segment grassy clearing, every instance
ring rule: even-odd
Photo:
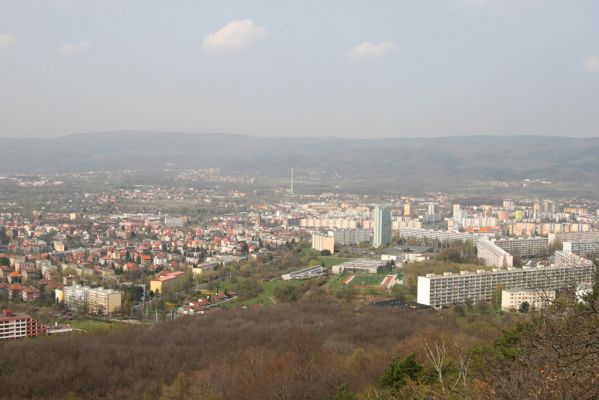
[[[284,281],[280,279],[269,281],[264,281],[260,282],[263,290],[259,295],[253,298],[242,301],[238,301],[227,303],[227,306],[243,305],[258,304],[269,305],[273,304],[274,291],[278,288],[288,286],[299,286],[306,282],[301,280]],[[236,281],[234,284],[229,280],[224,282],[220,282],[218,287],[219,291],[230,290],[235,291],[235,287],[246,278],[241,277],[236,277]]]
[[[123,329],[129,326],[123,323],[90,319],[77,319],[67,322],[74,330],[80,330],[85,332],[106,331]]]
[[[289,286],[299,286],[305,282],[301,280],[284,281],[282,280],[275,280],[273,281],[268,281],[262,282],[263,291],[257,297],[240,302],[240,304],[258,304],[269,305],[273,304],[274,293],[275,289],[282,287]]]

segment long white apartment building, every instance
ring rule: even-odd
[[[430,274],[418,277],[417,298],[418,303],[438,308],[469,302],[492,301],[498,287],[508,290],[513,289],[546,290],[558,290],[565,287],[575,287],[592,282],[594,274],[594,268],[591,262],[580,262],[580,258],[573,259],[570,254],[559,258],[561,263],[566,263],[566,265],[553,264],[548,266],[543,266],[501,269],[494,269],[490,271],[480,270],[476,272],[446,273],[442,275]],[[578,263],[567,262],[576,259]]]
[[[563,242],[563,250],[569,252],[579,255],[583,256],[591,253],[595,253],[599,252],[599,241],[587,240],[583,240],[579,241],[575,241]]]
[[[495,245],[506,251],[513,256],[520,257],[537,257],[546,253],[548,245],[548,238],[544,237],[527,237],[529,238],[506,239],[496,240],[494,241]]]
[[[307,228],[324,228],[351,229],[355,229],[359,227],[362,223],[361,219],[357,218],[356,219],[350,218],[302,218],[300,221],[300,226]]]
[[[599,231],[590,231],[586,232],[565,232],[549,233],[548,238],[549,244],[553,244],[558,242],[587,241],[599,241]]]
[[[566,251],[556,251],[554,255],[554,264],[559,266],[582,265],[591,266],[594,264],[589,260],[574,253]]]
[[[404,238],[409,238],[411,237],[420,239],[437,240],[442,242],[455,241],[465,241],[469,240],[473,241],[477,241],[477,235],[466,233],[442,230],[436,230],[417,228],[399,228],[399,237]]]
[[[393,217],[392,224],[392,231],[396,232],[397,231],[408,228],[412,228],[421,229],[422,227],[422,221],[416,219],[405,217]]]
[[[477,256],[484,261],[485,265],[490,266],[494,266],[498,268],[508,268],[513,267],[513,256],[506,251],[500,247],[496,245],[494,241],[491,241],[485,238],[480,239],[476,244],[477,250]]]

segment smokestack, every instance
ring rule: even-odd
[[[292,167],[291,169],[291,173],[290,190],[290,194],[294,194],[294,171]]]

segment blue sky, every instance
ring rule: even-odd
[[[569,136],[599,136],[599,2],[594,0],[569,1],[511,0],[315,1],[87,0],[0,0],[0,136],[58,136],[81,132],[119,130],[150,130],[235,133],[264,136],[335,136],[352,138],[494,134],[500,135],[537,134]]]

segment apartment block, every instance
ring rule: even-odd
[[[87,286],[76,285],[66,286],[62,289],[61,296],[65,304],[69,309],[81,311],[85,311],[96,314],[107,315],[117,312],[121,309],[121,304],[122,296],[121,292],[114,290],[102,288],[91,288]],[[58,292],[56,298],[60,298]]]
[[[549,233],[548,238],[549,244],[553,244],[558,242],[585,241],[599,241],[599,231],[590,231],[586,232],[565,232]]]
[[[499,287],[503,289],[557,290],[566,287],[590,283],[594,275],[594,266],[587,264],[571,264],[563,266],[553,265],[543,266],[501,269],[495,269],[491,271],[480,270],[476,272],[446,273],[442,275],[429,274],[418,277],[417,302],[437,308],[464,303],[468,300],[476,302],[483,301],[492,301]]]
[[[569,252],[565,251],[556,251],[554,255],[554,261],[555,265],[561,266],[580,265],[591,266],[593,265],[592,261],[584,258],[574,253]]]
[[[477,236],[472,234],[452,231],[436,230],[416,228],[399,228],[399,236],[402,238],[412,238],[432,240],[437,240],[441,242],[466,241],[468,240],[477,241]]]
[[[348,246],[370,241],[370,231],[366,229],[342,229],[338,230],[329,231],[328,235],[333,237],[335,244],[344,246]]]
[[[599,253],[599,241],[585,240],[580,241],[575,241],[563,242],[563,251],[570,252],[582,256],[593,253]]]
[[[376,247],[384,246],[388,245],[391,241],[392,237],[392,232],[391,209],[385,206],[378,206],[374,208],[372,215],[373,225],[373,246]]]
[[[544,237],[531,237],[527,238],[494,240],[495,245],[499,247],[513,256],[522,258],[525,257],[538,257],[546,253],[548,245],[548,238]]]
[[[485,265],[492,266],[499,268],[508,268],[513,267],[513,256],[504,250],[500,247],[496,245],[494,241],[490,241],[485,238],[477,242],[477,256],[484,261]]]
[[[43,325],[29,315],[21,313],[15,314],[11,310],[5,309],[0,316],[0,340],[39,336],[47,334],[47,326]]]
[[[334,254],[335,241],[334,237],[322,234],[314,233],[312,236],[312,249],[319,251],[327,250]]]

